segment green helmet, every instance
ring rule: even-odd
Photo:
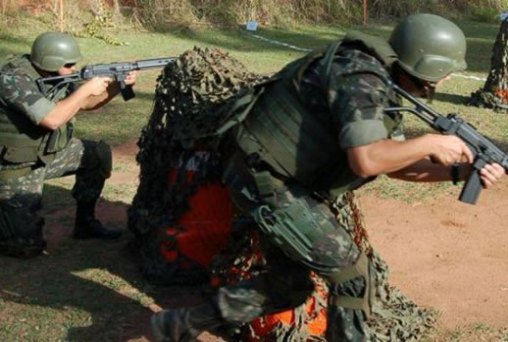
[[[389,40],[390,44],[398,56],[401,67],[410,74],[416,77],[427,81],[436,82],[453,72],[464,70],[467,66],[465,59],[466,49],[466,40],[464,35],[460,28],[450,21],[437,15],[427,14],[416,14],[407,17],[398,24],[393,31]]]
[[[33,43],[32,46],[30,57],[31,62],[40,69],[47,71],[54,72],[58,71],[64,65],[78,62],[82,58],[78,44],[72,36],[68,34],[59,32],[47,32],[38,36]]]

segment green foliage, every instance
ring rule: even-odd
[[[152,30],[161,31],[168,31],[176,26],[191,27],[209,26],[234,27],[245,24],[248,20],[255,20],[263,26],[292,27],[305,23],[343,25],[359,24],[364,22],[363,1],[359,0],[148,0],[124,1],[118,0],[121,5],[130,6],[128,10],[123,10],[125,18]],[[426,12],[455,17],[466,17],[482,21],[492,21],[502,11],[508,8],[508,0],[456,0],[452,1],[434,0],[367,0],[368,21],[382,20],[399,17],[418,12]],[[64,1],[65,21],[66,30],[96,37],[114,45],[121,43],[111,33],[104,29],[108,14],[102,13],[97,17],[97,6],[104,11],[112,11],[111,1],[98,0]],[[45,17],[48,24],[58,29],[60,20],[56,2],[52,0],[26,0],[19,4],[8,1],[9,6],[2,9],[1,15],[37,8],[36,16]],[[115,22],[119,19],[115,11]]]
[[[169,26],[188,26],[193,23],[202,16],[199,12],[199,8],[193,8],[187,0],[137,0],[138,5],[135,9],[133,16],[136,21],[140,22],[143,26],[160,31],[163,30]]]
[[[397,0],[384,0],[382,1],[371,1],[371,6],[369,6],[369,15],[375,18],[390,17],[394,16],[399,17],[404,16],[412,13],[419,12],[432,12],[432,7],[436,8],[439,4],[437,2],[430,0],[407,0],[403,1]]]
[[[499,21],[499,11],[494,8],[486,7],[477,7],[472,10],[471,14],[471,18],[474,20],[481,22],[494,22]]]
[[[264,26],[295,27],[304,23],[312,23],[349,25],[362,23],[364,19],[363,10],[363,1],[353,0],[217,0],[210,1],[197,0],[138,0],[134,13],[137,20],[147,27],[158,30],[165,30],[173,26],[189,26],[211,25],[227,27],[242,25],[249,20],[255,20]],[[367,5],[367,13],[369,20],[377,20],[389,18],[396,18],[418,12],[426,12],[440,14],[444,13],[448,16],[473,18],[483,21],[491,21],[498,16],[499,12],[507,8],[508,0],[460,0],[450,1],[428,0],[368,0]]]
[[[100,15],[96,15],[93,20],[89,22],[84,25],[84,29],[80,35],[84,36],[97,38],[111,45],[124,45],[125,43],[121,41],[112,35],[107,33],[106,29],[115,27],[113,19],[113,12],[107,11]]]

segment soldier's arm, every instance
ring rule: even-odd
[[[388,174],[390,177],[406,181],[421,182],[456,181],[466,181],[473,170],[472,164],[464,163],[457,164],[456,175],[454,176],[451,167],[436,163],[431,162],[429,159],[424,159],[401,170]],[[485,165],[480,172],[480,177],[482,181],[482,184],[486,189],[492,186],[505,175],[504,167],[496,163]]]
[[[387,96],[389,90],[385,81],[379,76],[373,73],[358,73],[339,80],[337,84],[335,93],[331,93],[332,113],[336,113],[335,118],[339,132],[338,138],[341,146],[346,152],[350,169],[360,177],[368,177],[400,170],[425,158],[433,152],[427,148],[432,139],[430,135],[407,141],[403,139],[403,134],[400,130],[399,118],[395,117],[391,118],[393,128],[389,130],[386,122],[387,118],[383,110],[388,100]]]
[[[434,181],[450,180],[449,166],[457,162],[472,162],[472,153],[463,142],[455,137],[436,134],[427,134],[419,137],[403,141],[397,141],[386,139],[369,144],[348,149],[347,153],[350,166],[353,171],[360,176],[365,177],[388,173],[391,177],[407,180]],[[434,164],[428,158],[440,161]]]
[[[389,125],[397,125],[396,117],[390,118],[385,114],[384,109],[388,104],[389,89],[383,79],[374,73],[358,73],[341,79],[337,84],[335,93],[332,92],[332,113],[337,113],[336,118],[339,129],[339,142],[342,148],[346,151],[350,168],[353,172],[362,177],[369,177],[384,174],[390,174],[395,177],[403,177],[413,172],[422,170],[412,166],[425,159],[431,158],[445,167],[433,167],[416,176],[424,178],[449,179],[449,171],[444,172],[451,165],[458,162],[464,162],[471,163],[473,159],[472,153],[463,141],[454,136],[447,136],[439,134],[428,134],[408,140],[400,140],[393,134],[401,134],[396,126],[389,130]],[[393,120],[392,124],[386,123]],[[401,171],[405,169],[410,172]]]
[[[100,97],[105,93],[108,86],[111,82],[111,79],[107,78],[92,78],[81,86],[67,97],[57,102],[53,108],[38,124],[52,130],[56,129],[69,121],[89,102],[91,98]]]
[[[111,80],[98,78],[89,80],[81,87],[64,99],[55,103],[47,98],[42,94],[33,80],[26,76],[22,75],[11,75],[0,75],[0,92],[2,100],[6,105],[20,113],[24,114],[32,121],[34,125],[39,125],[52,130],[56,129],[72,119],[86,102],[89,97],[103,93]]]
[[[11,74],[0,74],[0,90],[1,102],[8,108],[26,116],[34,125],[38,125],[42,118],[50,111],[54,108],[55,104],[44,96],[31,78],[25,75]]]

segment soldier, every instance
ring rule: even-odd
[[[104,227],[95,217],[95,206],[106,180],[110,175],[112,167],[111,148],[103,141],[95,142],[73,138],[73,123],[75,115],[81,110],[92,110],[103,106],[119,93],[119,88],[110,78],[104,77],[90,79],[77,88],[74,84],[66,84],[49,99],[38,87],[36,80],[41,77],[69,75],[76,72],[76,64],[82,57],[78,44],[70,34],[49,31],[38,36],[33,43],[30,54],[15,57],[6,62],[0,69],[0,253],[11,256],[22,257],[36,256],[42,252],[45,246],[42,231],[44,220],[38,213],[40,209],[44,180],[73,174],[77,177],[72,193],[77,202],[77,206],[73,236],[77,239],[97,238],[114,239],[121,235],[121,231]],[[131,72],[125,83],[133,86],[137,75]]]
[[[430,182],[466,179],[471,171],[473,154],[462,140],[453,135],[427,134],[406,140],[402,132],[402,113],[383,111],[387,107],[400,106],[401,100],[389,85],[393,82],[414,95],[431,98],[436,86],[454,72],[465,69],[466,40],[462,31],[453,23],[439,16],[428,14],[417,14],[405,18],[394,29],[388,42],[366,34],[350,33],[343,40],[290,63],[259,89],[256,99],[247,116],[222,142],[221,149],[224,161],[223,181],[230,187],[234,201],[240,211],[251,216],[262,232],[263,251],[267,261],[268,269],[258,277],[220,288],[215,296],[195,307],[164,310],[152,316],[152,330],[157,339],[167,341],[193,341],[204,329],[216,334],[248,322],[259,316],[293,308],[304,302],[314,290],[308,276],[312,270],[328,281],[330,298],[328,305],[326,339],[330,341],[362,341],[370,339],[365,323],[372,306],[372,268],[365,250],[353,241],[350,233],[354,211],[350,200],[352,191],[382,174],[408,181]],[[484,187],[491,187],[505,172],[499,164],[488,164],[480,171]]]

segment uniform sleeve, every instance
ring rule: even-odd
[[[331,112],[338,131],[338,137],[340,145],[343,149],[370,144],[379,140],[390,138],[388,130],[384,123],[384,117],[383,110],[388,102],[386,85],[380,77],[372,73],[360,73],[342,76],[336,80],[332,77],[331,82],[336,83],[330,85],[329,103]]]
[[[27,76],[15,74],[5,74],[0,76],[0,93],[3,101],[8,106],[21,113],[24,113],[34,124],[38,125],[43,118],[54,108],[56,104],[45,97],[39,90],[33,79]]]

